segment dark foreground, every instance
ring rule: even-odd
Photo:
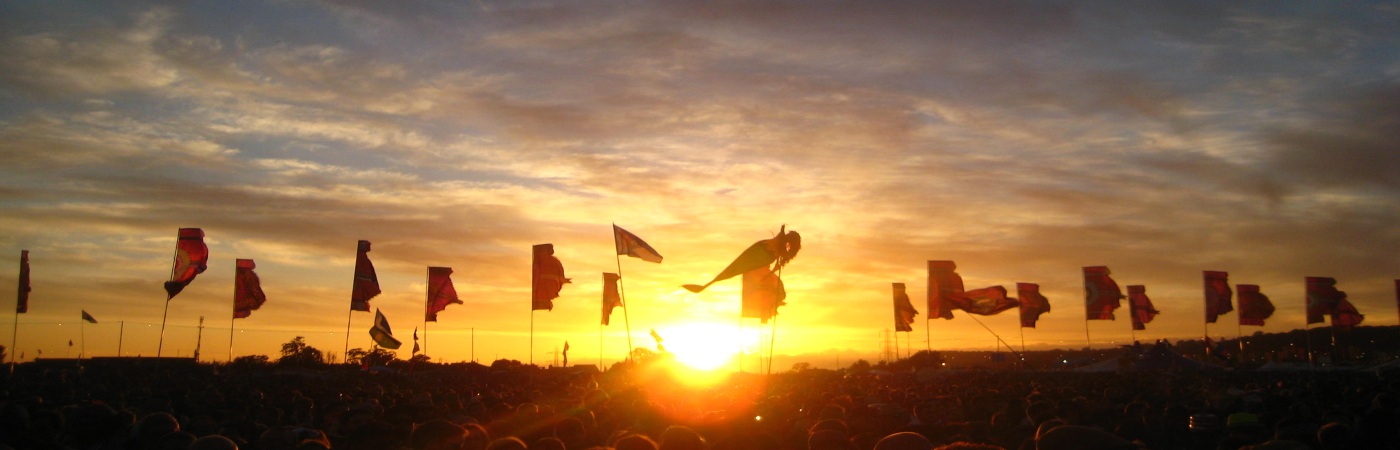
[[[1397,448],[1400,372],[1194,372],[1142,371],[1115,373],[1015,372],[937,372],[931,376],[846,374],[818,369],[772,376],[738,375],[708,387],[693,387],[674,379],[663,365],[615,368],[605,373],[582,369],[547,369],[509,364],[429,366],[393,371],[367,371],[352,367],[285,369],[147,362],[143,364],[22,365],[4,379],[0,410],[0,442],[13,449],[159,449],[215,448],[230,441],[242,449],[406,449],[410,448],[651,449],[928,449],[959,442],[991,445],[965,448],[1087,448],[1238,449],[1270,441],[1265,448]]]

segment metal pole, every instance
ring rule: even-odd
[[[200,316],[197,338],[197,343],[196,348],[193,354],[195,361],[197,362],[199,357],[200,351],[202,347],[202,333],[204,326],[204,316]]]
[[[625,298],[625,283],[622,270],[620,263],[620,255],[615,255],[615,259],[618,271],[619,293],[619,299],[624,310],[624,319],[628,342],[628,347],[626,353],[626,360],[631,361],[631,354],[634,348],[630,331],[630,320],[628,316],[628,307]]]
[[[168,297],[165,304],[163,315],[159,341],[157,357],[160,358],[162,354],[163,346],[163,340],[165,327],[168,316],[168,308],[169,302],[172,298]],[[179,233],[177,229],[177,244],[176,249],[172,257],[170,281],[174,281],[176,275],[174,267],[178,261],[179,251]]]
[[[117,352],[117,356],[120,357],[122,356],[122,343],[124,336],[124,320],[120,321],[119,334],[119,342]]]

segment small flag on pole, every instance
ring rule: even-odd
[[[1039,292],[1039,285],[1031,283],[1017,283],[1019,301],[1021,325],[1024,328],[1035,328],[1040,315],[1050,312],[1050,306],[1047,299]]]
[[[359,240],[352,289],[352,297],[351,310],[369,312],[369,300],[381,293],[375,269],[367,254],[371,249],[371,241]]]
[[[1083,268],[1086,297],[1086,320],[1115,320],[1113,311],[1121,307],[1122,293],[1115,281],[1111,278],[1109,269],[1104,266],[1092,266]]]
[[[1239,325],[1263,326],[1268,318],[1275,312],[1275,308],[1268,297],[1260,292],[1260,286],[1241,284],[1237,286],[1238,294],[1239,309]]]
[[[532,310],[553,310],[553,299],[557,298],[564,284],[572,282],[566,278],[562,264],[554,255],[554,249],[552,244],[539,244],[532,247]]]
[[[626,230],[619,227],[614,224],[616,255],[625,255],[641,259],[645,261],[656,263],[661,263],[663,258],[659,253],[643,240]]]
[[[32,290],[30,282],[30,275],[29,254],[28,250],[21,250],[20,268],[18,282],[18,295],[17,300],[16,313],[27,313],[30,293]]]
[[[1217,317],[1233,311],[1231,303],[1233,294],[1228,283],[1228,273],[1221,271],[1203,271],[1205,300],[1205,323],[1216,323]]]
[[[369,331],[370,337],[381,347],[392,349],[397,349],[401,347],[401,342],[393,337],[391,329],[386,317],[376,307],[374,324]]]
[[[209,251],[203,240],[205,235],[201,228],[182,228],[178,230],[176,254],[172,269],[171,278],[164,286],[168,294],[168,301],[182,291],[199,274],[206,270],[209,257]]]
[[[89,323],[99,323],[94,317],[84,310],[82,310],[81,314],[82,320],[83,320]]]
[[[252,311],[259,309],[266,302],[266,297],[260,285],[260,279],[254,270],[256,266],[252,259],[236,259],[236,265],[233,315],[234,319],[250,317]]]
[[[453,272],[451,268],[443,267],[428,267],[426,315],[425,320],[429,322],[437,322],[437,312],[443,311],[450,304],[464,304],[459,298],[450,276]]]
[[[1145,286],[1139,285],[1128,285],[1129,296],[1130,312],[1132,324],[1134,330],[1145,330],[1145,324],[1151,322],[1155,316],[1159,314],[1145,292]]]
[[[416,355],[420,350],[418,332],[416,326],[413,332],[413,337],[414,345],[412,349],[412,354]]]
[[[614,308],[622,305],[622,301],[619,293],[618,282],[620,278],[618,274],[612,273],[603,273],[603,288],[601,325],[609,325],[610,320],[610,316]]]
[[[896,331],[912,332],[912,324],[919,313],[913,306],[909,297],[906,292],[906,287],[904,283],[892,283],[893,294],[894,319]]]

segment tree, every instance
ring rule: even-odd
[[[266,355],[247,355],[243,356],[240,356],[233,359],[229,365],[233,366],[249,367],[264,366],[269,365],[269,357]]]
[[[302,336],[297,336],[292,340],[283,344],[281,350],[281,357],[277,363],[281,365],[303,366],[314,365],[319,365],[324,363],[324,355],[322,351],[307,344]]]
[[[803,372],[809,370],[811,367],[810,363],[804,362],[795,363],[792,367],[792,372]]]
[[[863,372],[867,371],[871,369],[871,364],[867,361],[863,359],[859,359],[850,365],[848,369],[852,372]]]
[[[412,356],[408,361],[413,364],[420,364],[431,363],[431,358],[424,354],[419,354]]]
[[[376,347],[371,351],[367,351],[361,348],[354,348],[349,350],[346,355],[346,363],[350,364],[366,366],[385,366],[396,359],[397,355],[395,353],[383,348]]]

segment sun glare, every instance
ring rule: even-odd
[[[737,327],[711,323],[700,323],[696,322],[670,326],[657,331],[663,336],[666,349],[673,355],[676,361],[690,368],[705,371],[719,370],[733,363],[735,355],[740,351]]]

